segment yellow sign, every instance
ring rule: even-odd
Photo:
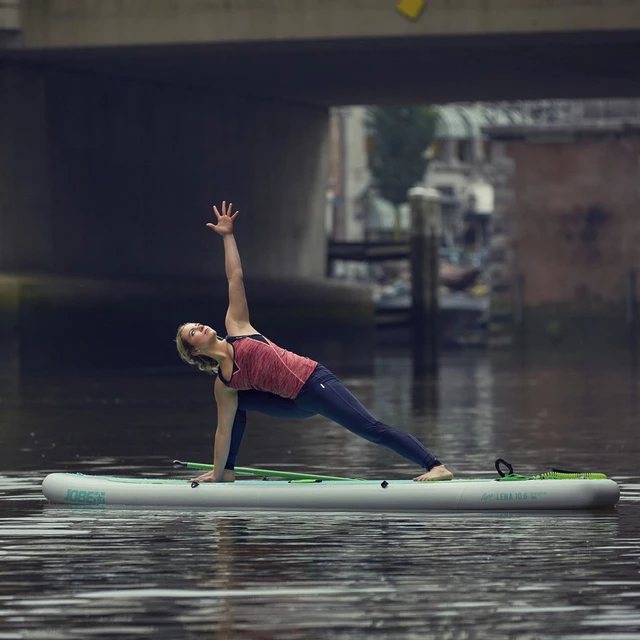
[[[396,8],[403,16],[411,20],[417,20],[426,5],[426,0],[397,0]]]

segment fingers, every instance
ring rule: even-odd
[[[234,219],[238,215],[239,211],[235,211],[232,215],[233,205],[231,201],[227,206],[226,201],[223,201],[221,205],[221,213],[216,206],[211,207],[218,221],[219,220],[224,217],[228,217],[232,222]],[[211,224],[206,225],[211,227]]]
[[[231,216],[232,207],[233,207],[232,203],[229,203],[226,214],[229,216],[231,221],[233,221],[236,217],[238,215],[239,211],[237,209]]]
[[[233,203],[229,202],[228,206],[224,200],[221,207],[222,211],[222,216],[227,216],[232,218],[236,216],[238,212],[238,211],[235,212],[232,217],[231,213],[233,209]],[[214,206],[215,211],[217,212],[217,210]]]
[[[205,482],[209,482],[213,481],[213,476],[209,474],[204,474],[200,476],[199,477],[190,479],[190,482],[196,482],[200,483]]]

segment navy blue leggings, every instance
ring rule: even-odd
[[[274,394],[251,390],[238,392],[238,408],[234,422],[229,455],[225,468],[233,469],[247,422],[246,411],[254,411],[275,417],[290,418],[304,418],[319,414],[339,424],[357,435],[377,444],[385,446],[419,466],[429,470],[441,464],[426,448],[422,443],[413,436],[376,420],[338,379],[334,374],[319,364],[294,400],[286,399]]]

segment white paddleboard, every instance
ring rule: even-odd
[[[563,510],[612,508],[618,503],[620,493],[619,486],[612,479],[530,479],[526,480],[466,479],[432,482],[415,482],[411,480],[365,480],[302,482],[241,480],[231,483],[201,483],[194,487],[188,479],[141,478],[123,478],[72,473],[53,473],[46,476],[42,485],[44,497],[52,503],[71,505],[92,505],[102,507],[117,505],[167,507],[196,507],[227,511],[283,511],[382,512]]]

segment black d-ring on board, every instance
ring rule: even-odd
[[[513,474],[513,468],[508,462],[501,458],[497,459],[495,463],[495,467],[498,473],[501,477],[505,477],[506,474],[500,469],[500,465],[503,464],[508,468],[509,475]]]

